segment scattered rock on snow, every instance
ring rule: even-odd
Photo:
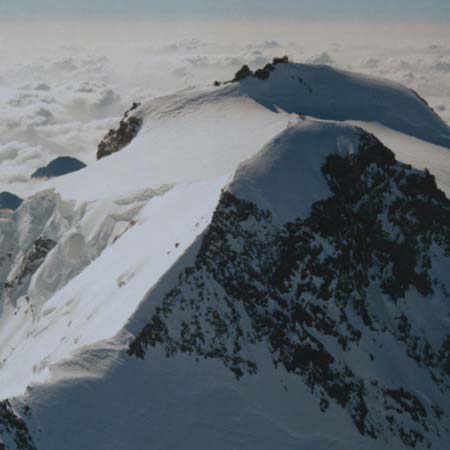
[[[115,130],[111,128],[109,131],[98,145],[97,158],[98,159],[108,156],[121,150],[133,140],[139,132],[143,122],[142,118],[138,117],[134,114],[130,114],[140,106],[140,103],[133,103],[132,107],[127,111],[125,113],[119,124],[119,128]]]
[[[265,80],[269,78],[271,72],[275,69],[276,65],[281,64],[286,64],[290,62],[288,56],[284,56],[282,57],[275,57],[271,63],[267,64],[264,68],[258,69],[254,72],[252,72],[248,65],[244,65],[235,75],[235,76],[231,82],[236,82],[240,81],[249,77],[254,77],[263,80]],[[215,86],[220,86],[221,83],[215,82]]]

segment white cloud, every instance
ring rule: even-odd
[[[311,63],[309,64],[328,65],[332,65],[334,62],[330,55],[326,52],[323,52],[319,54],[308,58],[306,62]]]
[[[372,57],[371,57],[361,61],[360,67],[361,65],[361,68],[372,69],[378,68],[380,64],[380,60],[376,58]]]
[[[450,72],[450,57],[440,57],[438,61],[434,64],[434,69],[438,71],[449,72]]]

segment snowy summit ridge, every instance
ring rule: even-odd
[[[446,147],[450,147],[450,128],[428,105],[417,93],[397,83],[372,78],[322,65],[291,63],[286,60],[275,58],[273,64],[257,70],[253,75],[250,71],[245,77],[236,79],[238,86],[233,87],[242,94],[250,97],[269,108],[279,108],[285,111],[308,115],[327,120],[360,120],[370,122],[378,122],[388,127]],[[262,70],[268,77],[258,76]]]

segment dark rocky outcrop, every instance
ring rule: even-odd
[[[0,193],[0,209],[8,209],[15,210],[21,205],[23,200],[19,197],[16,195],[5,191]]]
[[[291,61],[289,61],[289,57],[286,55],[282,57],[274,57],[273,60],[273,65],[282,64],[287,64]]]
[[[132,107],[127,111],[125,113],[121,121],[120,121],[118,129],[110,129],[101,142],[98,144],[97,159],[103,158],[121,150],[133,140],[139,132],[143,122],[142,118],[135,116],[132,112],[138,109],[141,103],[133,103]]]
[[[31,176],[31,178],[49,178],[56,177],[64,175],[83,169],[86,165],[78,159],[71,157],[67,156],[63,156],[55,159],[50,162],[47,166],[37,169]]]
[[[36,450],[36,447],[26,424],[22,417],[14,410],[11,404],[8,400],[0,402],[0,435],[4,437],[8,436],[10,440],[14,443],[15,448],[22,450]],[[10,449],[0,439],[0,449]],[[26,414],[30,414],[29,408],[27,409]]]
[[[288,56],[281,57],[275,57],[272,63],[267,64],[264,68],[258,69],[253,73],[248,66],[249,65],[244,65],[235,75],[231,82],[236,82],[240,81],[249,77],[253,77],[257,78],[261,80],[267,80],[270,76],[271,72],[275,69],[278,64],[287,64],[290,62]],[[215,81],[215,86],[219,86],[221,84]]]
[[[237,71],[233,79],[230,81],[223,82],[215,81],[213,85],[217,88],[223,84],[238,82],[250,77],[257,78],[261,80],[267,80],[270,76],[271,72],[273,72],[278,64],[286,64],[291,63],[287,55],[282,57],[274,57],[272,63],[267,64],[262,68],[258,69],[254,72],[250,69],[248,65],[243,65],[242,68]]]
[[[437,187],[433,176],[396,161],[393,153],[373,136],[361,130],[359,153],[345,156],[330,154],[323,163],[322,172],[332,193],[329,198],[313,203],[310,216],[281,225],[274,225],[271,213],[228,192],[224,192],[193,264],[181,273],[177,283],[162,299],[148,323],[129,347],[129,354],[143,359],[151,347],[161,346],[169,357],[181,352],[199,358],[220,360],[237,378],[259,371],[258,363],[249,349],[254,344],[266,345],[274,364],[300,377],[315,396],[322,411],[326,411],[332,401],[349,415],[360,434],[375,439],[390,433],[400,439],[405,446],[429,445],[427,434],[438,433],[446,424],[438,404],[425,404],[412,390],[391,385],[386,379],[371,378],[368,371],[353,367],[350,362],[352,350],[362,347],[374,364],[385,356],[383,345],[388,337],[399,344],[404,357],[413,368],[426,371],[439,389],[446,390],[450,385],[447,341],[433,345],[418,324],[413,310],[403,306],[403,312],[394,323],[378,312],[402,302],[408,290],[414,289],[424,302],[435,292],[446,296],[443,284],[433,272],[432,247],[450,257],[450,202]]]
[[[56,242],[50,239],[44,237],[40,237],[35,240],[31,247],[24,255],[17,270],[16,271],[13,278],[5,283],[4,288],[9,289],[21,285],[25,279],[29,279],[33,275],[43,262],[48,254],[55,246]]]
[[[253,73],[250,69],[248,65],[244,65],[235,75],[232,81],[233,82],[241,81],[242,80],[248,77],[253,75]]]
[[[269,78],[270,74],[274,69],[274,66],[271,64],[267,64],[264,68],[256,70],[253,76],[262,80],[265,80]]]

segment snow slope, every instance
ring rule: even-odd
[[[442,376],[436,356],[449,327],[447,316],[448,261],[437,243],[421,255],[434,261],[433,274],[443,287],[429,298],[412,286],[397,304],[387,300],[375,285],[367,295],[373,302],[369,312],[381,326],[375,331],[354,311],[348,311],[347,331],[338,330],[341,341],[325,335],[322,343],[340,365],[332,374],[343,377],[339,389],[376,380],[393,393],[400,386],[413,394],[406,402],[423,404],[429,418],[417,421],[400,400],[404,416],[396,416],[391,428],[381,420],[383,399],[391,409],[399,406],[380,388],[368,389],[365,401],[374,405],[362,433],[355,424],[359,399],[353,387],[345,409],[320,382],[314,390],[302,377],[282,365],[274,369],[272,348],[252,335],[252,317],[241,326],[250,340],[242,342],[242,361],[257,361],[258,373],[234,379],[243,369],[232,359],[224,362],[186,349],[175,353],[162,341],[140,362],[126,352],[169,295],[188,294],[199,300],[197,314],[204,311],[202,301],[212,295],[221,300],[228,285],[209,281],[217,263],[231,277],[250,247],[250,272],[244,263],[240,277],[270,270],[287,257],[276,253],[272,241],[289,222],[308,220],[314,210],[313,205],[334,195],[322,167],[331,153],[346,159],[360,151],[362,131],[351,124],[373,131],[401,160],[435,174],[438,186],[449,194],[449,128],[413,93],[397,85],[316,66],[280,64],[265,81],[252,78],[218,88],[196,89],[145,101],[134,113],[144,122],[139,133],[125,149],[88,165],[84,170],[22,187],[29,197],[0,223],[0,282],[4,284],[0,299],[0,399],[12,398],[13,413],[0,411],[0,436],[12,450],[22,438],[39,449],[107,449],[150,448],[198,448],[213,442],[213,448],[286,448],[399,449],[411,443],[441,449],[446,437],[445,423],[450,415],[449,405],[441,400],[447,385],[436,386],[432,376]],[[185,322],[196,328],[190,307],[165,319],[174,333]],[[339,347],[353,326],[365,335],[360,348],[352,343],[351,356]],[[402,312],[412,320],[413,333],[403,342],[394,329]],[[29,431],[30,439],[5,428],[6,417],[17,417]],[[226,194],[257,207],[236,207],[237,214],[229,216]],[[433,351],[431,372],[425,371],[422,349],[428,344]],[[415,338],[421,350],[415,362],[404,352],[412,350]],[[318,235],[315,240],[331,255],[332,245]],[[259,290],[268,281],[261,277],[253,288]],[[226,311],[218,299],[212,310]],[[333,322],[339,308],[326,312]],[[233,341],[230,337],[221,351],[229,351]],[[345,379],[346,367],[358,377]],[[435,404],[443,408],[441,418],[436,416]],[[211,256],[205,264],[198,258],[205,253]],[[332,120],[353,120],[346,126]],[[204,345],[215,341],[212,333]],[[239,216],[250,210],[248,220]],[[302,112],[315,118],[298,117]],[[422,433],[422,441],[411,430]],[[189,266],[192,274],[182,275]]]
[[[43,186],[54,188],[66,198],[84,201],[131,193],[146,188],[179,182],[190,182],[232,174],[240,161],[257,152],[262,145],[275,134],[281,131],[289,122],[298,119],[286,113],[275,114],[250,99],[226,95],[217,97],[217,93],[211,90],[203,92],[183,92],[170,96],[145,102],[136,113],[144,116],[144,123],[137,137],[123,150],[93,163],[81,171],[59,179],[50,180]]]
[[[445,147],[450,148],[450,128],[427,104],[419,95],[397,83],[352,73],[321,65],[291,64],[278,64],[268,80],[263,81],[253,77],[247,78],[231,88],[238,90],[241,95],[246,95],[271,109],[279,108],[285,111],[314,116],[323,119],[340,120],[359,120],[369,122],[376,122],[393,129]]]
[[[100,246],[99,233],[106,234],[106,223],[94,223],[93,213],[85,215],[77,226],[77,231],[70,229],[62,238],[62,243],[52,251],[32,278],[28,293],[28,301],[20,298],[14,321],[4,320],[0,328],[1,356],[3,361],[1,373],[0,396],[6,398],[21,393],[30,382],[45,378],[50,365],[67,357],[76,349],[114,336],[123,326],[135,309],[146,292],[176,260],[207,224],[225,179],[187,185],[179,184],[161,197],[156,195],[139,213],[128,211],[109,218],[112,228],[107,236],[110,244],[97,259],[91,256],[92,263],[88,265],[75,259],[74,251],[89,259],[89,247]],[[74,278],[60,269],[68,267],[68,261],[88,266]],[[122,204],[136,208],[136,203],[126,203],[124,199]],[[186,209],[176,208],[182,203]],[[122,221],[122,230],[116,225]],[[8,315],[3,313],[2,318],[6,319]],[[57,282],[59,289],[54,288]]]

